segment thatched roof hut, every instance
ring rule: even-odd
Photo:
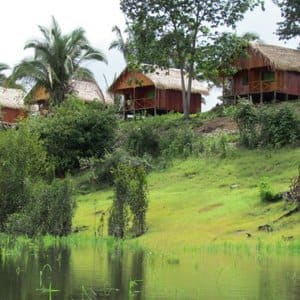
[[[72,93],[78,97],[79,98],[86,102],[96,101],[105,102],[105,99],[103,94],[100,88],[96,82],[97,81],[92,81],[72,80],[70,84],[71,85]]]
[[[149,65],[145,65],[149,72],[141,71],[134,72],[130,71],[127,67],[124,70],[109,88],[109,92],[115,92],[115,88],[118,83],[128,72],[135,73],[143,73],[152,83],[157,89],[164,90],[173,90],[182,91],[181,77],[180,70],[175,68],[163,69]],[[192,80],[192,93],[197,94],[208,95],[209,93],[208,88],[200,81],[196,80]],[[145,82],[140,82],[132,80],[131,85],[132,87],[141,85],[145,85]],[[187,86],[188,79],[186,75],[185,79],[185,83]]]
[[[7,88],[0,87],[0,106],[2,107],[6,107],[14,109],[26,109],[26,107],[24,103],[24,99],[26,95],[26,94],[23,90],[19,89]]]
[[[250,48],[256,53],[262,56],[269,64],[271,66],[275,69],[285,71],[291,71],[300,72],[300,50],[297,50],[280,46],[270,45],[258,43],[250,43]]]
[[[7,88],[0,87],[0,112],[1,110],[0,117],[0,121],[2,125],[5,124],[9,126],[16,123],[18,120],[27,116],[29,112],[34,112],[37,108],[34,106],[25,105],[24,100],[27,94],[23,90],[19,89]]]
[[[228,102],[232,101],[236,102],[238,98],[247,98],[254,103],[266,103],[279,101],[298,99],[300,96],[300,50],[297,50],[279,46],[256,43],[250,43],[247,57],[242,58],[235,62],[235,66],[238,68],[238,72],[229,80],[228,86],[224,86],[223,93],[224,99],[228,99]]]
[[[143,65],[141,70],[131,70],[127,68],[121,73],[109,88],[109,93],[123,96],[122,108],[124,116],[135,112],[141,110],[156,114],[170,111],[183,112],[182,93],[182,83],[180,70],[175,68],[163,69],[149,65]],[[201,111],[202,95],[208,95],[208,89],[202,81],[192,80],[190,107],[190,113],[196,113]],[[185,83],[187,88],[188,80],[187,75],[185,78]]]

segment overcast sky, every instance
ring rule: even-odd
[[[8,1],[2,1],[1,6],[0,31],[1,35],[0,61],[7,64],[12,67],[26,56],[30,56],[31,53],[23,50],[24,45],[28,40],[41,37],[37,25],[49,26],[51,20],[51,16],[54,16],[60,25],[64,33],[68,32],[78,27],[82,27],[86,32],[87,37],[92,45],[100,49],[105,53],[108,60],[108,65],[101,63],[90,63],[89,66],[93,71],[98,82],[103,90],[106,90],[106,85],[103,78],[105,74],[110,84],[116,74],[120,73],[125,65],[122,55],[116,50],[108,51],[109,44],[116,36],[110,31],[115,24],[124,29],[124,17],[119,8],[119,0],[87,0],[83,1],[59,0],[44,1],[38,0],[10,0]],[[276,28],[276,24],[280,19],[280,11],[270,0],[266,0],[266,9],[264,13],[259,8],[251,12],[247,13],[244,20],[237,25],[237,31],[240,35],[245,32],[253,32],[258,33],[261,39],[266,43],[286,46],[296,48],[299,41],[292,40],[285,43],[279,40],[275,34]],[[211,97],[207,98],[207,108],[212,107],[215,102],[216,94],[214,91]]]

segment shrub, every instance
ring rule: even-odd
[[[114,175],[115,197],[110,212],[108,226],[109,224],[108,234],[118,238],[124,238],[130,231],[132,235],[137,236],[143,234],[146,230],[146,213],[148,206],[147,194],[146,173],[143,165],[135,166],[130,163],[122,164],[121,162],[114,171]],[[128,227],[131,222],[131,228]]]
[[[46,153],[41,143],[38,139],[38,136],[32,133],[26,127],[22,127],[18,130],[10,130],[0,133],[0,158],[1,156],[0,171],[0,230],[3,230],[7,217],[12,214],[17,213],[25,207],[30,197],[30,185],[36,180],[40,180],[41,177],[51,181],[51,166],[47,161]]]
[[[142,157],[144,154],[148,154],[154,157],[158,157],[160,154],[160,140],[158,132],[154,129],[151,123],[144,122],[139,124],[141,126],[136,126],[131,129],[128,133],[127,140],[127,149],[131,155],[138,156]]]
[[[161,135],[161,149],[163,149],[164,155],[169,158],[176,157],[181,157],[186,158],[193,153],[193,148],[196,138],[194,131],[190,126],[186,125],[180,128],[173,128]]]
[[[116,132],[118,125],[117,118],[114,109],[106,107],[100,103],[96,102],[85,104],[81,101],[71,97],[55,110],[53,115],[46,117],[41,117],[31,120],[29,123],[30,128],[38,134],[45,145],[48,154],[54,161],[57,175],[63,175],[68,171],[78,169],[80,165],[79,160],[82,158],[88,158],[93,157],[100,158],[104,156],[105,152],[111,150],[115,142]]]
[[[282,194],[274,194],[271,190],[271,188],[267,180],[267,178],[262,178],[258,185],[260,197],[261,201],[266,202],[274,202],[278,201],[282,199]]]
[[[54,180],[51,184],[39,183],[32,186],[28,202],[26,206],[20,211],[9,216],[6,225],[6,230],[12,234],[25,234],[29,236],[33,236],[39,234],[43,235],[48,234],[59,236],[68,235],[71,231],[72,219],[75,206],[75,203],[71,195],[71,188],[69,183],[65,180]]]
[[[242,105],[237,111],[235,118],[237,122],[240,133],[240,140],[243,145],[249,148],[254,148],[259,146],[268,147],[266,146],[281,147],[288,145],[296,145],[300,140],[300,124],[295,115],[289,107],[285,107],[278,109],[274,109],[273,107],[261,108],[262,107],[256,108],[251,105]]]
[[[254,107],[250,105],[242,105],[237,111],[235,115],[235,119],[237,123],[239,129],[240,135],[240,140],[243,145],[249,148],[253,148],[257,147],[259,139],[257,135],[258,116]]]
[[[103,159],[93,160],[92,166],[90,166],[93,170],[93,180],[98,186],[105,185],[111,185],[114,183],[114,179],[113,170],[116,169],[119,164],[129,163],[134,166],[143,166],[147,173],[152,168],[148,158],[144,157],[140,157],[132,156],[124,150],[119,148],[112,152],[107,152]]]

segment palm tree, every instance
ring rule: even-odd
[[[5,74],[3,74],[3,71],[7,70],[8,69],[9,69],[8,65],[1,63],[0,64],[0,86],[3,86],[7,78]]]
[[[116,35],[116,40],[112,41],[112,42],[109,47],[109,50],[113,49],[117,49],[118,50],[122,53],[126,63],[128,63],[129,57],[129,44],[128,40],[125,40],[119,27],[115,25],[112,29],[112,33],[113,31]],[[130,33],[128,29],[127,28],[125,32]]]
[[[50,98],[53,105],[58,105],[64,101],[66,94],[70,92],[70,80],[76,78],[93,78],[92,73],[86,68],[82,67],[82,63],[91,60],[101,61],[106,63],[106,58],[102,52],[92,47],[89,43],[82,28],[78,28],[67,34],[63,34],[59,26],[53,16],[50,28],[38,26],[43,36],[43,40],[34,40],[30,41],[26,44],[24,49],[34,49],[34,58],[24,60],[14,68],[12,77],[15,79],[21,79],[34,84],[45,88],[50,94]]]

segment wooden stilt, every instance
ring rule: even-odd
[[[288,101],[289,97],[289,95],[287,94],[285,94],[285,101]]]
[[[277,101],[277,95],[276,91],[274,91],[273,102],[274,103],[278,102]]]

